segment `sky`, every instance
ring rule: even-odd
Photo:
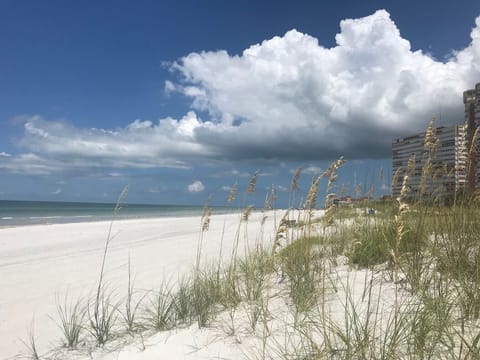
[[[373,187],[377,196],[389,193],[391,174],[391,140],[425,129],[432,116],[438,125],[451,125],[463,122],[462,92],[480,82],[480,2],[476,0],[448,1],[370,0],[318,1],[246,0],[240,1],[210,0],[116,1],[0,0],[0,199],[113,202],[126,184],[130,185],[129,203],[178,204],[203,204],[210,196],[214,204],[224,205],[231,185],[238,183],[238,201],[261,205],[270,187],[275,186],[280,207],[288,203],[291,178],[297,167],[303,167],[298,200],[305,195],[312,179],[342,155],[348,162],[339,171],[337,192],[352,194],[358,184],[364,193]],[[244,194],[250,178],[258,170],[256,193]]]

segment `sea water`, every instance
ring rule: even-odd
[[[115,204],[97,203],[63,202],[37,201],[20,201],[0,200],[0,227],[20,226],[27,225],[81,222],[100,221],[107,221],[113,219],[114,215]],[[172,217],[201,216],[202,210],[202,206],[160,205],[122,204],[119,210],[115,212],[115,219],[153,218],[158,217]],[[217,212],[222,212],[223,208],[219,208]]]

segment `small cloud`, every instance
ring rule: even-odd
[[[305,174],[314,175],[318,175],[322,173],[323,169],[319,167],[311,165],[306,167],[301,171]]]
[[[9,154],[5,152],[0,152],[0,156],[3,157],[11,157],[11,154]]]
[[[222,185],[221,190],[225,192],[229,192],[230,191],[232,187],[230,186],[223,186]]]
[[[53,192],[51,193],[54,195],[58,195],[62,193],[62,189],[58,188]]]
[[[167,94],[169,94],[176,91],[177,88],[175,84],[172,82],[168,80],[166,80],[164,85],[164,89]]]
[[[192,193],[196,193],[204,191],[205,187],[201,181],[194,181],[192,184],[188,185],[188,191]]]
[[[136,119],[136,120],[128,125],[128,129],[131,130],[135,130],[151,128],[153,125],[153,123],[149,120],[141,121],[140,119]]]
[[[287,187],[279,185],[280,186],[276,186],[275,189],[282,192],[287,192],[289,189]]]

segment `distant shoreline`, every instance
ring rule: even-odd
[[[0,200],[0,228],[28,226],[33,225],[41,225],[75,223],[85,223],[103,221],[110,221],[114,218],[117,220],[140,219],[147,219],[177,217],[201,216],[203,206],[193,205],[162,205],[140,204],[126,204],[122,205],[118,213],[114,215],[115,204],[99,203],[63,202],[39,201],[22,201]],[[217,206],[212,208],[213,212],[219,214],[232,212],[234,209]]]

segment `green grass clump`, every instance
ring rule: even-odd
[[[306,237],[300,239],[284,249],[280,253],[280,267],[282,272],[288,280],[289,292],[290,297],[298,312],[304,312],[309,310],[317,303],[322,270],[322,254],[321,249],[318,245],[321,238],[315,237]]]
[[[141,325],[138,319],[138,314],[141,306],[147,294],[139,296],[135,290],[134,285],[134,279],[132,279],[130,259],[129,258],[128,267],[128,277],[127,294],[123,303],[123,311],[119,311],[121,316],[127,332],[131,334],[141,329]]]
[[[89,322],[89,326],[87,329],[97,342],[97,344],[101,346],[106,344],[113,337],[113,330],[116,325],[118,319],[117,315],[118,309],[118,303],[115,302],[113,294],[102,288],[92,303],[88,305],[87,310]]]
[[[215,308],[221,298],[221,286],[220,281],[215,278],[217,277],[209,277],[208,271],[207,273],[199,273],[194,279],[191,291],[192,307],[192,317],[197,323],[199,328],[204,327],[212,320],[215,312]]]
[[[62,303],[58,297],[57,300],[57,312],[59,319],[59,326],[62,332],[64,346],[71,350],[76,348],[80,341],[80,337],[84,329],[84,322],[87,311],[83,303],[80,299],[70,303],[66,295]]]
[[[144,320],[148,327],[158,331],[168,330],[175,326],[175,297],[172,293],[172,291],[166,283],[163,283],[158,290],[153,293],[148,299],[148,303],[144,311]]]
[[[186,324],[190,323],[193,312],[192,305],[192,287],[191,282],[188,278],[184,278],[180,279],[178,284],[177,289],[173,297],[174,300],[173,303],[175,315],[175,321],[178,325],[182,324]]]
[[[362,267],[369,267],[384,263],[389,260],[390,253],[395,235],[395,229],[394,224],[382,221],[380,222],[372,222],[372,224],[361,224],[360,227],[355,230],[353,234],[355,241],[353,245],[353,249],[350,255],[351,262]]]

